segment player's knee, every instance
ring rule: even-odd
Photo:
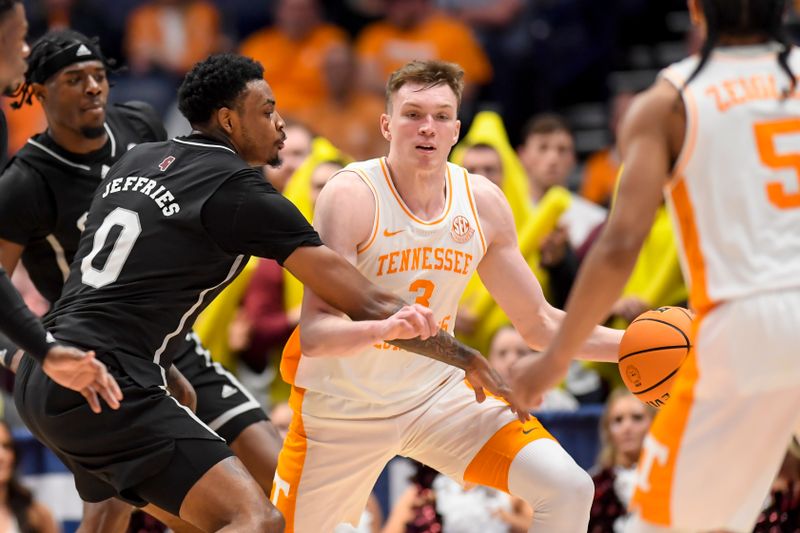
[[[589,474],[579,467],[575,467],[569,474],[564,476],[561,481],[560,494],[571,502],[569,506],[575,509],[581,508],[590,509],[594,494],[594,484]]]

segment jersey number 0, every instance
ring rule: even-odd
[[[97,288],[103,287],[116,281],[141,231],[141,226],[138,213],[121,207],[117,207],[107,215],[95,233],[92,250],[81,262],[82,282],[87,285]],[[92,263],[100,252],[107,247],[110,232],[115,227],[121,228],[104,263],[101,268],[96,268]]]

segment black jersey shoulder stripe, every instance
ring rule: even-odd
[[[187,141],[183,139],[173,138],[172,141],[177,143],[208,148],[217,148],[221,149],[226,150],[236,155],[236,152],[230,148],[226,146],[219,144],[202,143],[193,141]]]
[[[76,163],[69,160],[61,156],[50,149],[39,143],[31,138],[26,142],[42,151],[61,162],[67,165],[87,171],[91,171],[90,167],[86,165]]]

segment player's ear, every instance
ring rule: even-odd
[[[391,134],[389,130],[389,126],[390,118],[388,114],[385,113],[380,116],[380,129],[383,136],[387,141],[391,141]]]
[[[230,108],[222,107],[216,111],[216,116],[217,120],[221,128],[228,134],[232,134],[234,127],[234,121],[233,112]]]
[[[452,142],[454,146],[458,141],[460,133],[461,121],[457,119],[455,123],[455,127],[454,136]]]

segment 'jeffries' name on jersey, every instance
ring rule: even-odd
[[[158,184],[155,180],[145,177],[128,176],[124,177],[116,178],[107,183],[101,198],[105,198],[110,194],[129,191],[139,192],[150,197],[162,210],[163,215],[168,217],[177,213],[180,211],[180,206],[177,202],[173,202],[175,199],[174,195],[164,186]]]

